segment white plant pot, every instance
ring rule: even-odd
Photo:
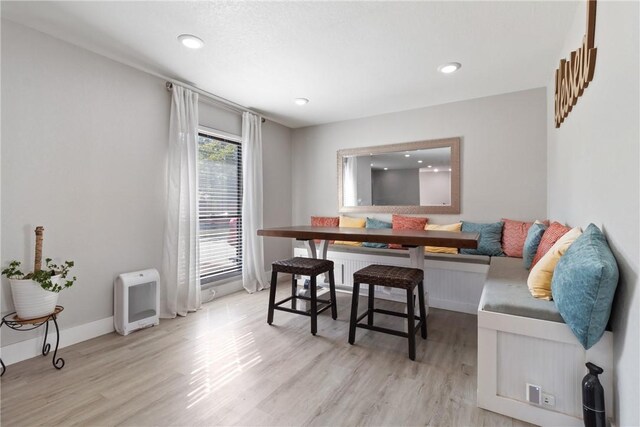
[[[48,291],[42,288],[39,283],[32,280],[13,279],[9,279],[10,283],[15,310],[19,318],[24,319],[34,319],[40,317],[46,316],[54,312],[58,299],[59,293]],[[51,277],[51,281],[55,284],[61,282],[61,275]]]

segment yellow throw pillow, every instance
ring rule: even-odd
[[[342,216],[340,216],[339,227],[365,228],[366,218],[357,218]],[[352,246],[361,246],[362,244],[361,242],[347,241],[336,241],[335,244],[345,245]]]
[[[461,222],[459,223],[449,224],[445,225],[427,224],[424,230],[434,230],[445,231],[460,232],[462,224]],[[457,254],[459,249],[455,248],[441,247],[432,246],[425,246],[425,253],[442,253]]]
[[[531,270],[527,280],[527,284],[531,294],[536,298],[548,300],[552,300],[551,286],[554,270],[558,262],[570,246],[582,233],[580,227],[575,227],[560,238],[538,262]]]

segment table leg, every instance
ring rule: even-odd
[[[410,267],[421,269],[424,273],[425,268],[424,259],[424,246],[418,246],[409,248],[410,258]],[[425,278],[424,295],[425,299],[426,317],[429,313],[429,304],[428,293],[426,283],[426,276]],[[417,292],[417,286],[416,289]]]
[[[316,247],[316,244],[314,240],[306,240],[305,243],[307,250],[309,258],[323,259],[327,259],[327,254],[328,250],[329,242],[328,240],[320,240],[319,247]],[[329,280],[328,272],[323,274],[324,279],[323,282],[328,284]]]

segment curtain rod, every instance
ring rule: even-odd
[[[241,113],[245,112],[249,112],[256,115],[261,118],[261,122],[263,123],[266,121],[263,116],[251,110],[233,102],[226,99],[194,87],[183,83],[176,83],[177,84],[186,87],[191,90],[196,92],[213,101],[217,104],[220,104],[230,110]],[[174,84],[172,81],[167,81],[165,85],[167,90],[171,91]]]

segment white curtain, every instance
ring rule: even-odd
[[[263,227],[263,185],[261,118],[246,111],[243,115],[242,136],[243,180],[242,227],[243,260],[242,265],[243,287],[250,293],[261,290],[268,287],[265,277],[263,240],[257,234],[257,230]]]
[[[197,168],[198,106],[198,94],[173,84],[172,95],[167,172],[168,176],[166,214],[163,247],[163,257],[161,281],[161,317],[172,318],[177,315],[184,316],[190,311],[195,311],[201,307],[200,284],[198,260],[198,218],[197,195],[198,191]]]
[[[344,167],[344,187],[343,202],[344,206],[358,206],[357,185],[357,157],[353,156],[354,157],[346,157]]]

